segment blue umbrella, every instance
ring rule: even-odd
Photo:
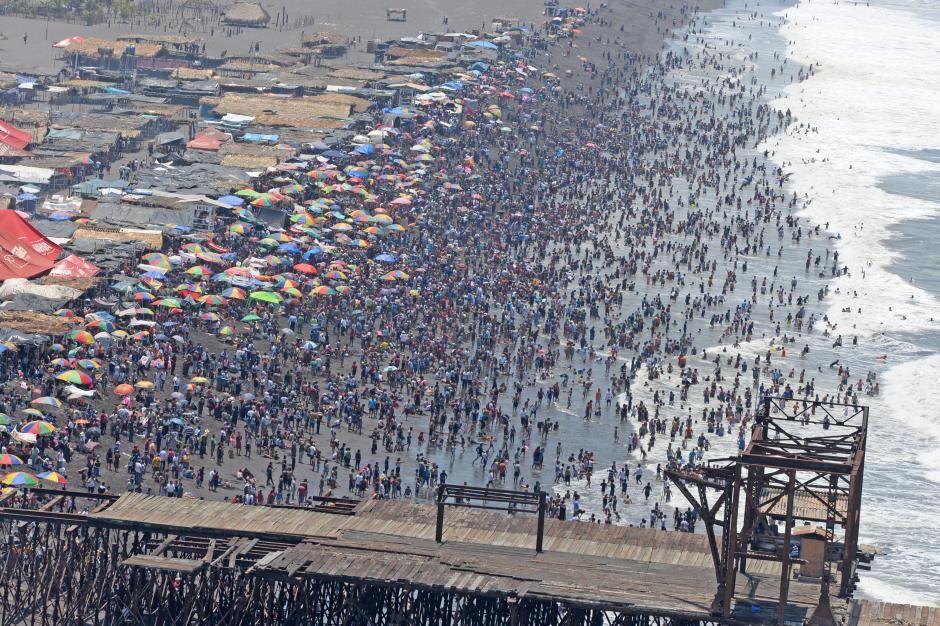
[[[382,254],[375,257],[375,260],[380,262],[387,263],[394,263],[398,260],[396,257],[390,254]]]
[[[313,246],[303,255],[303,259],[305,260],[323,253],[323,248],[319,246]]]
[[[298,253],[300,250],[296,244],[292,243],[284,243],[278,246],[278,251],[292,253]]]
[[[38,196],[31,193],[22,193],[16,197],[16,200],[20,202],[25,202],[38,200]]]
[[[219,197],[218,201],[229,205],[236,206],[240,206],[244,203],[243,199],[237,196],[231,195],[225,195],[227,196]]]
[[[365,155],[372,155],[375,153],[375,149],[374,145],[370,144],[364,144],[359,146],[355,149],[353,151],[354,154]]]

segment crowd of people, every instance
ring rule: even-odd
[[[33,470],[56,470],[73,488],[227,500],[247,504],[306,504],[312,496],[432,499],[436,485],[450,481],[546,493],[553,517],[695,531],[695,513],[675,501],[664,468],[700,465],[718,437],[745,446],[751,420],[764,395],[786,396],[800,402],[857,401],[864,385],[847,367],[820,370],[811,364],[810,342],[839,332],[824,315],[827,280],[845,272],[823,226],[802,223],[799,200],[786,192],[786,176],[753,150],[762,139],[794,127],[795,119],[766,105],[764,89],[719,77],[741,65],[726,52],[697,44],[694,21],[685,42],[650,60],[629,52],[601,10],[580,15],[576,33],[562,31],[554,43],[501,52],[499,62],[468,65],[446,96],[376,113],[368,150],[351,144],[345,155],[265,174],[249,189],[233,190],[232,214],[208,239],[168,238],[165,248],[136,259],[61,313],[76,325],[55,345],[23,346],[0,355],[0,409],[17,429],[36,416],[55,428],[34,441],[6,434],[5,452],[17,454]],[[252,207],[272,204],[289,209],[283,225],[258,220]],[[92,382],[65,385],[63,371],[85,372]],[[780,71],[799,81],[808,72],[775,59]],[[802,275],[781,270],[797,254],[806,261]],[[673,80],[680,70],[707,76],[696,84]],[[833,391],[816,389],[822,376],[833,377]],[[878,391],[869,375],[866,392]]]

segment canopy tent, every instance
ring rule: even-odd
[[[35,229],[14,210],[0,210],[0,280],[15,278],[31,278],[48,271],[54,266],[55,260],[61,252],[61,248]]]
[[[87,278],[96,275],[100,270],[97,266],[80,258],[73,254],[57,262],[48,275],[60,278]]]
[[[8,145],[20,150],[26,148],[32,140],[32,135],[28,132],[15,127],[5,122],[0,121],[0,143]]]

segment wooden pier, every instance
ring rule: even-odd
[[[796,514],[827,525],[851,525],[855,510],[853,485],[828,491],[825,500],[753,478],[741,479],[748,463],[772,464],[771,457],[746,458],[682,481],[685,492],[698,491],[697,507],[708,513],[710,530],[706,535],[545,519],[543,502],[531,494],[450,486],[439,490],[438,504],[399,500],[357,501],[321,498],[308,507],[267,507],[132,494],[102,498],[80,492],[40,490],[40,509],[20,508],[9,494],[0,503],[0,625],[84,626],[163,625],[224,626],[674,626],[803,624],[830,623],[842,626],[940,626],[940,609],[873,603],[851,599],[854,584],[843,584],[843,573],[855,579],[860,552],[855,545],[831,553],[825,581],[795,575],[804,560],[791,555],[788,542],[761,552],[752,538],[767,542],[754,520],[782,521],[787,538]],[[723,504],[735,500],[743,491],[748,495],[744,526],[720,535]],[[68,513],[73,497],[85,514]],[[832,537],[823,532],[825,548],[837,548]],[[708,489],[721,495],[710,505],[705,496]],[[759,429],[774,427],[764,418]]]

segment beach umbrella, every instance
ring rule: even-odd
[[[154,295],[146,291],[141,291],[134,294],[133,300],[139,302],[149,302],[155,299]]]
[[[29,422],[20,428],[20,432],[27,433],[39,436],[52,434],[57,429],[54,425],[47,421],[43,420],[35,420]]]
[[[328,296],[334,295],[337,293],[336,290],[331,287],[325,285],[321,285],[316,287],[311,291],[311,295]]]
[[[228,300],[224,297],[220,295],[208,294],[199,298],[199,302],[203,304],[215,306],[228,304]]]
[[[61,408],[64,406],[62,402],[54,397],[48,396],[44,396],[33,399],[30,403],[37,406],[47,406],[55,408]]]
[[[255,314],[248,314],[243,317],[242,317],[240,321],[245,322],[251,322],[258,321],[262,318],[261,317]]]
[[[115,338],[124,338],[128,336],[129,334],[128,332],[120,329],[111,333],[111,336]]]
[[[393,263],[397,262],[397,258],[393,255],[389,254],[381,254],[376,256],[374,260],[384,263]]]
[[[134,393],[134,387],[129,384],[119,384],[113,390],[116,395],[120,395],[125,396],[130,395]]]
[[[231,287],[222,291],[221,295],[228,298],[242,300],[246,298],[247,294],[245,290],[237,287]]]
[[[204,321],[210,321],[212,322],[217,321],[221,318],[217,313],[211,312],[200,314],[199,318]]]
[[[12,423],[12,418],[8,415],[4,413],[0,413],[0,426],[10,426]]]
[[[23,465],[24,463],[18,456],[11,454],[0,454],[0,467],[10,467]]]
[[[39,480],[33,475],[25,472],[14,472],[7,475],[0,481],[5,485],[15,487],[35,487],[40,484]]]
[[[179,299],[170,297],[172,298],[162,298],[153,302],[153,304],[157,306],[161,306],[167,308],[181,308],[181,303]]]
[[[74,369],[63,372],[56,376],[56,380],[70,383],[78,385],[90,385],[94,382],[92,378],[85,373]]]
[[[214,272],[207,267],[202,265],[197,265],[187,269],[184,274],[195,276],[204,277],[208,277],[212,276]]]
[[[276,293],[264,291],[255,291],[250,294],[249,297],[251,299],[269,303],[272,304],[279,304],[282,302],[282,298]]]
[[[229,326],[225,326],[219,331],[219,335],[224,336],[229,336],[233,334],[235,332],[233,328]]]
[[[91,329],[102,330],[100,331],[110,332],[114,330],[114,325],[112,322],[102,319],[96,319],[86,324],[86,328]]]
[[[405,280],[409,278],[408,274],[400,270],[394,270],[382,276],[381,279],[386,281]]]
[[[306,274],[313,275],[317,273],[317,269],[312,265],[308,263],[297,263],[292,267],[297,271]]]
[[[245,225],[241,223],[234,223],[228,229],[228,233],[236,235],[245,235],[246,231]]]
[[[135,383],[135,387],[142,389],[151,389],[154,387],[154,383],[150,381],[146,380],[140,380]]]
[[[243,189],[235,192],[234,195],[243,198],[255,198],[261,195],[260,193],[252,189]]]
[[[75,330],[67,332],[66,336],[77,343],[84,345],[93,345],[95,342],[93,335],[85,330]]]
[[[331,270],[324,276],[328,279],[335,280],[340,280],[345,281],[349,278],[344,272],[337,270]]]
[[[232,206],[240,206],[245,202],[242,198],[235,195],[228,195],[218,198],[219,202]]]
[[[45,481],[56,484],[61,485],[67,485],[67,479],[62,475],[57,472],[53,471],[48,471],[37,474],[37,477]]]
[[[204,384],[209,382],[208,378],[207,378],[203,376],[196,376],[191,378],[191,382],[194,383],[200,384]]]
[[[39,418],[45,417],[44,416],[43,412],[35,408],[29,407],[31,408],[20,409],[20,412],[26,415]]]
[[[70,309],[66,308],[62,308],[55,311],[54,315],[62,317],[71,318],[75,317],[75,313]]]
[[[92,359],[83,359],[78,362],[79,366],[85,369],[98,369],[101,367],[101,363],[96,360]]]

